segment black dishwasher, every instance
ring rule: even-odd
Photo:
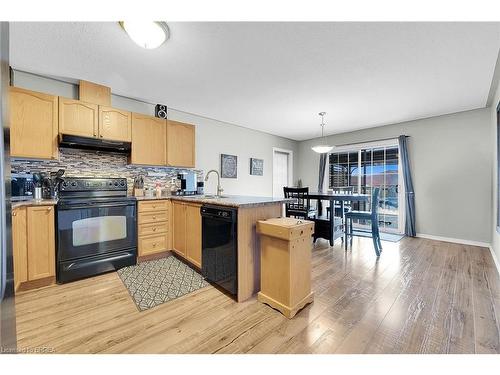
[[[215,284],[233,295],[237,295],[237,209],[235,208],[207,205],[201,206],[202,228],[202,274],[208,281]]]

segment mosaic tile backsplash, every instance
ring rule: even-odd
[[[187,169],[174,168],[170,167],[154,167],[131,165],[127,165],[127,156],[123,154],[107,152],[82,150],[67,148],[59,148],[59,160],[11,160],[11,168],[13,173],[32,172],[30,173],[56,171],[61,168],[66,170],[64,176],[71,177],[114,177],[127,178],[129,193],[132,193],[134,178],[141,175],[144,176],[144,187],[154,188],[157,182],[161,183],[162,187],[170,191],[171,178],[176,178],[178,173]],[[198,181],[203,181],[203,171],[188,169],[197,173]],[[152,173],[158,173],[163,176],[148,176]]]

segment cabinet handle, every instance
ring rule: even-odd
[[[103,138],[103,135],[101,133],[100,137]]]
[[[51,211],[52,209],[52,207],[48,207],[47,210],[47,211]]]
[[[151,217],[154,219],[156,219],[156,216]]]
[[[156,227],[152,229],[154,232],[158,229]]]
[[[13,212],[12,215],[12,216],[16,216],[17,214],[17,212]]]
[[[155,243],[153,243],[153,247],[156,247],[157,244]]]

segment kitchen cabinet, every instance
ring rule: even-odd
[[[58,132],[58,97],[46,94],[23,89],[16,87],[10,87],[9,93],[10,117],[10,152],[12,157],[19,157],[43,159],[53,159],[57,158],[58,148],[57,138]]]
[[[90,103],[94,103],[100,105],[107,106],[111,106],[111,88],[106,86],[101,85],[88,81],[80,80],[79,85],[79,96],[80,100]]]
[[[166,120],[142,114],[132,113],[132,151],[129,161],[131,164],[150,165],[166,165],[166,157],[167,127]]]
[[[174,201],[172,204],[173,208],[173,248],[175,252],[196,266],[200,268],[202,264],[201,257],[201,241],[202,237],[201,216],[200,211],[201,205],[199,204]]]
[[[16,291],[22,288],[27,289],[53,283],[55,279],[55,233],[54,210],[54,206],[31,206],[16,208],[12,211],[12,233],[14,264],[14,278]]]
[[[167,164],[170,166],[194,168],[195,166],[195,126],[188,124],[171,120],[167,120]]]
[[[200,211],[201,205],[190,204],[186,204],[186,257],[188,261],[189,261],[201,269],[202,230],[202,224]]]
[[[15,290],[18,290],[21,284],[28,281],[28,265],[27,242],[27,231],[26,208],[12,209],[12,240],[13,250],[14,272],[14,284]]]
[[[99,137],[104,139],[127,142],[131,142],[132,136],[131,113],[110,107],[106,106],[99,106]]]
[[[28,280],[34,280],[55,276],[55,236],[54,213],[54,207],[50,206],[35,206],[27,208],[27,228],[28,272]]]
[[[131,113],[108,106],[103,106],[78,100],[70,99],[59,97],[59,133],[64,134],[94,138],[97,137],[109,140],[131,142]]]
[[[70,99],[59,97],[59,133],[78,136],[91,137],[97,137],[99,129],[98,118],[98,105],[77,100]]]
[[[171,249],[170,211],[170,201],[166,200],[153,200],[149,201],[142,201],[138,202],[138,249],[139,261],[145,260],[147,256],[161,253]]]
[[[186,256],[186,218],[185,205],[181,202],[172,201],[173,213],[173,248],[175,252],[184,257]]]

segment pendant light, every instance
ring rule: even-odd
[[[320,112],[319,114],[321,117],[321,125],[320,123],[321,129],[321,141],[324,142],[324,143],[311,147],[312,150],[316,152],[321,154],[330,152],[333,148],[333,146],[331,146],[327,145],[325,136],[324,135],[324,128],[325,124],[324,123],[324,117],[326,114],[326,112]]]
[[[170,37],[169,28],[165,22],[145,21],[121,21],[119,24],[133,41],[140,46],[146,49],[153,49],[157,48],[165,42]]]

